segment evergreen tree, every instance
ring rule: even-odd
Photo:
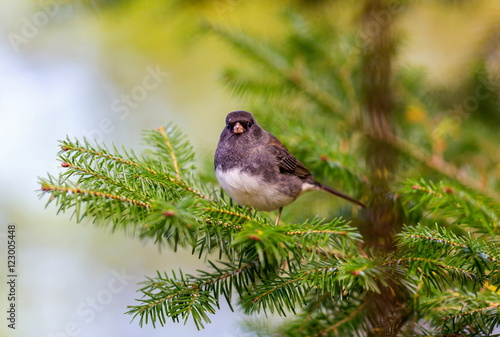
[[[392,61],[398,46],[390,19],[379,23],[377,34],[365,34],[376,20],[373,13],[391,13],[387,1],[367,1],[361,11],[360,33],[352,36],[344,34],[329,18],[310,20],[292,11],[285,14],[290,30],[284,41],[267,41],[227,28],[207,24],[206,28],[236,49],[249,65],[225,69],[221,79],[235,95],[248,101],[260,124],[274,127],[273,131],[307,165],[318,179],[359,197],[369,205],[364,212],[348,206],[329,209],[327,219],[304,219],[309,214],[300,199],[282,225],[277,226],[264,214],[234,205],[230,199],[195,169],[193,149],[178,127],[170,125],[145,133],[144,140],[150,148],[141,154],[89,142],[67,139],[61,142],[60,160],[66,171],[62,174],[41,179],[42,195],[50,194],[48,203],[56,203],[60,211],[72,211],[77,221],[87,218],[97,223],[128,231],[171,248],[188,247],[200,258],[207,259],[207,268],[195,275],[160,271],[143,282],[142,297],[127,311],[143,324],[164,325],[168,321],[193,320],[198,328],[203,328],[224,298],[231,307],[237,303],[248,313],[273,313],[293,316],[279,333],[284,336],[492,336],[494,328],[500,324],[500,253],[498,242],[500,210],[497,193],[499,182],[494,174],[487,174],[488,184],[481,184],[481,173],[466,165],[460,155],[476,135],[465,125],[459,125],[463,139],[454,140],[443,134],[437,137],[434,121],[449,118],[439,112],[445,103],[428,90],[422,73],[414,68],[395,67]],[[491,127],[478,120],[470,122],[487,134],[492,132]],[[216,261],[208,259],[218,253]],[[418,118],[419,124],[408,122]]]

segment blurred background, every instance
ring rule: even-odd
[[[151,326],[139,327],[138,322],[123,314],[136,298],[137,283],[161,270],[181,269],[193,273],[204,265],[188,252],[159,251],[151,242],[140,242],[122,232],[110,233],[109,229],[94,226],[90,223],[76,224],[69,214],[56,215],[57,209],[52,205],[45,210],[46,199],[39,200],[37,178],[48,173],[57,174],[61,169],[55,158],[58,151],[57,141],[66,137],[87,138],[140,151],[142,130],[156,128],[172,121],[181,127],[195,147],[201,174],[213,179],[212,158],[227,112],[252,108],[222,85],[221,76],[225,67],[246,67],[247,62],[208,30],[200,28],[206,22],[278,41],[288,31],[282,13],[292,10],[314,20],[315,16],[328,14],[344,34],[351,34],[356,30],[358,1],[303,1],[217,0],[213,1],[147,0],[15,0],[0,0],[0,129],[0,215],[2,314],[0,336],[225,336],[252,336],[243,329],[246,317],[223,306],[204,331],[197,331],[193,325],[172,324],[155,329]],[[398,6],[405,6],[404,11],[380,16],[381,25],[392,20],[400,34],[395,66],[415,65],[425,73],[427,88],[452,109],[456,99],[465,104],[476,104],[464,101],[474,82],[478,61],[491,72],[498,72],[500,19],[500,3],[496,0],[444,1],[393,1]],[[9,223],[17,225],[17,309],[17,326],[15,332],[6,327],[6,236]],[[442,133],[453,133],[466,117],[459,114],[453,118],[433,120],[441,125]],[[406,110],[406,122],[418,123],[424,120],[425,109],[417,104]],[[498,106],[493,105],[491,115],[481,115],[492,127],[499,123]],[[499,149],[488,143],[496,157],[500,156]],[[496,158],[488,158],[484,165],[489,168]],[[471,152],[481,152],[481,144],[477,145]],[[496,164],[491,168],[498,174],[500,167]]]

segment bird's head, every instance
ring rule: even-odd
[[[231,134],[240,135],[252,131],[252,128],[258,127],[252,114],[248,112],[244,111],[235,111],[228,114],[226,118],[226,128]]]

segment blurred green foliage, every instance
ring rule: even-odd
[[[193,318],[199,327],[210,320],[206,314],[215,312],[221,294],[230,302],[235,289],[246,312],[295,313],[296,317],[280,331],[285,336],[398,336],[402,335],[465,336],[490,335],[499,322],[498,266],[499,262],[498,232],[500,175],[498,126],[499,116],[499,33],[493,21],[469,42],[468,58],[443,86],[433,81],[427,71],[408,62],[402,54],[414,19],[430,9],[427,1],[311,1],[263,2],[221,1],[128,1],[106,13],[108,20],[103,23],[114,44],[123,41],[160,62],[197,51],[185,60],[191,72],[221,66],[220,79],[239,104],[233,110],[244,108],[255,114],[259,123],[276,135],[323,182],[365,200],[369,208],[362,212],[317,194],[305,196],[284,210],[284,222],[292,225],[274,228],[268,219],[234,206],[226,198],[211,191],[206,172],[181,178],[175,167],[143,157],[123,155],[134,163],[126,173],[116,170],[114,152],[82,146],[75,156],[60,157],[79,177],[78,184],[89,184],[85,197],[64,179],[43,180],[43,190],[53,194],[63,210],[87,203],[86,214],[100,223],[110,218],[115,226],[132,224],[145,237],[154,237],[160,243],[191,246],[200,257],[214,249],[224,261],[209,262],[211,270],[192,275],[159,273],[145,282],[142,300],[130,309],[144,323]],[[454,15],[457,26],[472,16],[493,6],[491,2],[441,1],[434,5],[445,19]],[[190,149],[162,148],[167,153],[188,164],[192,154]],[[83,166],[89,159],[80,154],[95,152],[109,167]],[[132,174],[139,178],[134,184],[119,186],[108,177]],[[104,210],[121,199],[112,195],[119,192],[134,202],[110,208],[117,212],[110,217]],[[96,178],[108,176],[104,199],[100,198],[104,187],[96,185]],[[353,219],[349,228],[339,217]],[[319,213],[327,220],[309,220]],[[183,95],[200,100],[191,90]],[[165,173],[160,180],[151,170]],[[311,240],[312,233],[320,233],[319,240]],[[107,2],[89,4],[106,7]],[[150,144],[160,144],[157,136]],[[221,49],[225,44],[234,50]]]

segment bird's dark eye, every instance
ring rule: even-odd
[[[254,124],[251,122],[247,122],[246,126],[248,127],[246,128],[249,128]]]
[[[231,129],[231,127],[230,123],[226,123],[226,127],[227,129]]]

